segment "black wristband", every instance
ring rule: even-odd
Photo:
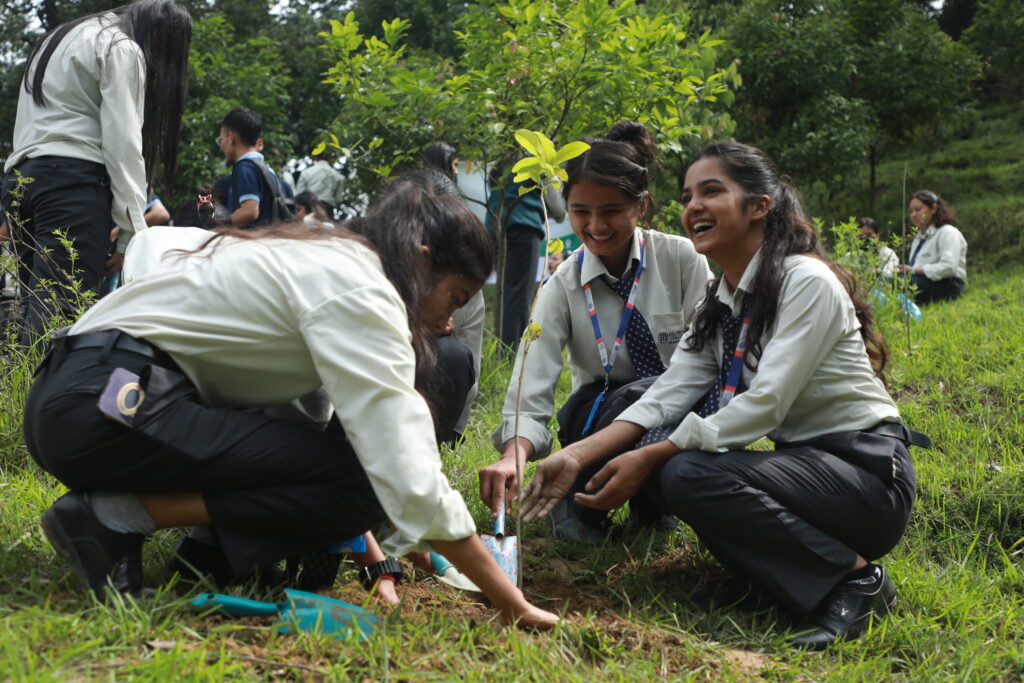
[[[388,558],[363,568],[359,572],[359,579],[361,584],[366,590],[370,590],[381,577],[388,575],[392,576],[396,582],[401,582],[403,575],[403,571],[401,565],[397,559],[393,558]]]

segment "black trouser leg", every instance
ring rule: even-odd
[[[503,292],[502,327],[500,337],[503,344],[513,350],[518,348],[519,341],[529,322],[530,306],[537,283],[536,278],[538,256],[542,238],[536,230],[524,227],[509,226],[506,233],[505,279]]]
[[[54,315],[72,319],[77,297],[75,282],[88,291],[99,291],[110,242],[112,196],[103,164],[61,157],[41,157],[21,162],[17,170],[32,181],[19,186],[15,174],[9,174],[4,181],[4,206],[9,207],[18,224],[13,232],[21,267],[19,273],[26,304],[26,327],[34,336],[43,333]],[[62,236],[70,242],[74,256],[63,243]]]
[[[915,302],[919,304],[928,304],[933,302],[958,298],[962,293],[965,287],[964,281],[957,278],[948,278],[935,281],[924,276],[915,274],[911,278],[911,284],[916,287]]]
[[[461,417],[470,391],[476,380],[474,371],[472,354],[466,346],[451,336],[437,338],[435,347],[438,359],[437,374],[431,396],[437,418],[436,436],[438,444],[446,443],[453,444],[462,436],[454,430]]]
[[[594,405],[603,387],[603,381],[581,387],[569,397],[558,415],[559,428],[558,439],[563,448],[609,425],[624,410],[642,395],[643,391],[652,384],[654,377],[624,385],[612,385],[604,396],[587,434],[583,433]],[[586,491],[586,484],[607,462],[607,460],[589,466],[580,472],[567,497],[570,509],[577,518],[590,526],[599,526],[607,519],[608,511],[586,507],[575,502],[574,493]],[[629,501],[632,516],[642,523],[654,521],[662,514],[658,505],[646,490],[640,489]]]
[[[359,535],[386,518],[363,469],[343,434],[317,432],[298,424],[234,410],[208,408],[193,398],[178,399],[161,412],[150,434],[131,429],[102,417],[95,404],[115,366],[140,373],[152,360],[116,349],[105,360],[99,348],[52,354],[31,388],[25,411],[26,442],[37,463],[71,488],[129,492],[140,494],[195,492],[202,493],[216,534],[236,576],[300,552]]]
[[[858,554],[871,561],[892,550],[906,529],[914,495],[914,475],[907,450],[901,443],[896,451],[897,478],[891,487],[869,472],[821,450],[807,447],[778,451],[683,452],[671,459],[660,472],[661,501],[691,527],[727,568],[736,568],[756,583],[762,585],[796,613],[810,612],[851,569]]]

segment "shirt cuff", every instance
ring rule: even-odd
[[[449,490],[441,497],[435,516],[420,538],[411,538],[398,531],[390,536],[381,543],[384,552],[393,556],[403,556],[413,552],[430,552],[433,548],[426,539],[454,541],[461,540],[476,534],[476,526],[461,495],[453,490]]]
[[[545,425],[521,415],[519,436],[528,440],[534,447],[535,452],[532,460],[539,460],[550,454],[553,440],[551,434]],[[515,437],[514,420],[506,419],[492,434],[493,441],[496,449],[499,453],[504,453],[504,444]]]
[[[261,196],[257,194],[246,194],[241,196],[240,196],[238,201],[239,205],[246,201],[252,200],[259,201]]]
[[[648,430],[665,425],[668,421],[660,405],[653,401],[641,401],[632,405],[623,411],[614,421],[625,421],[637,424]]]
[[[689,413],[669,438],[680,450],[700,450],[708,452],[724,452],[729,449],[718,446],[718,438],[719,430],[718,426],[694,413]]]

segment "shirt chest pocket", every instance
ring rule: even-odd
[[[684,316],[681,311],[672,313],[656,314],[649,315],[648,323],[655,341],[659,346],[666,345],[676,346],[682,338],[685,330]]]

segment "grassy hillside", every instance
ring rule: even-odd
[[[163,590],[151,604],[100,606],[82,595],[66,564],[58,560],[40,532],[38,518],[63,489],[30,462],[9,412],[0,431],[0,680],[135,678],[147,680],[354,679],[576,680],[658,678],[696,680],[1021,680],[1024,676],[1024,362],[1024,341],[1018,331],[1024,312],[1024,270],[1019,268],[975,277],[963,300],[926,309],[924,321],[912,327],[909,356],[905,328],[886,329],[893,354],[889,385],[910,425],[932,436],[936,448],[914,452],[920,486],[916,511],[907,537],[885,561],[899,586],[899,608],[867,637],[817,655],[792,651],[782,643],[792,620],[767,599],[726,575],[687,529],[666,536],[636,535],[616,539],[597,551],[550,540],[545,523],[526,529],[526,591],[537,603],[565,614],[565,625],[551,633],[531,634],[499,629],[490,622],[491,610],[465,596],[454,594],[422,575],[401,589],[406,602],[387,617],[386,627],[367,642],[277,634],[270,618],[235,620],[195,616],[175,590]],[[491,351],[485,359],[480,400],[461,449],[443,454],[446,468],[484,530],[487,515],[476,496],[477,469],[494,458],[489,433],[496,423],[509,370]],[[147,584],[156,586],[178,532],[161,532],[146,546]],[[365,600],[350,569],[341,576],[332,593],[354,602]],[[5,395],[19,379],[16,369],[0,378]]]
[[[1024,112],[1016,104],[989,108],[979,112],[971,125],[964,126],[959,138],[946,141],[923,139],[894,152],[878,168],[874,216],[887,231],[899,234],[905,212],[902,200],[902,181],[905,163],[907,167],[907,198],[918,189],[932,189],[947,199],[958,217],[958,225],[966,237],[969,247],[969,261],[975,267],[986,268],[1024,261]],[[843,188],[833,188],[834,198],[808,197],[810,213],[831,220],[841,220],[851,216],[870,215],[867,197],[868,170],[866,164],[861,175]]]

